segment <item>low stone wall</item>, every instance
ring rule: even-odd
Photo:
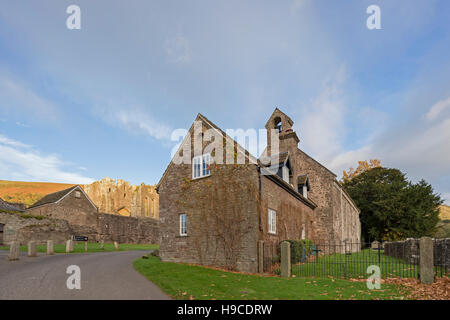
[[[393,257],[400,259],[412,264],[419,264],[420,255],[419,246],[419,239],[408,239],[404,241],[388,242],[384,242],[384,254]],[[450,238],[443,239],[433,239],[434,249],[434,265],[446,266],[446,268],[450,268]]]
[[[143,218],[127,217],[109,214],[98,214],[98,234],[101,239],[107,241],[117,241],[120,243],[159,243],[159,221],[151,218]]]
[[[52,240],[56,243],[63,243],[73,235],[79,235],[88,236],[90,241],[97,242],[101,240],[108,242],[117,241],[120,243],[159,243],[159,221],[148,218],[137,218],[125,217],[108,214],[98,214],[97,221],[97,226],[86,226],[70,224],[67,220],[48,218],[39,219],[31,217],[25,217],[19,214],[0,212],[0,224],[3,224],[3,233],[0,233],[2,237],[0,240],[3,244],[7,244],[13,241],[17,241],[22,245],[26,244],[31,240],[35,240],[39,243],[48,240]]]

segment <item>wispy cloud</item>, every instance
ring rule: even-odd
[[[165,46],[165,50],[168,58],[170,62],[181,63],[186,63],[191,61],[191,54],[190,43],[187,37],[181,36],[177,36],[177,37],[166,39]]]
[[[0,110],[14,112],[18,111],[49,122],[57,120],[58,116],[57,106],[52,102],[39,95],[31,88],[23,82],[5,74],[0,76]]]
[[[426,115],[426,118],[429,120],[434,120],[441,114],[445,111],[448,110],[450,110],[450,97],[445,100],[441,100],[437,102],[431,107]]]
[[[0,176],[5,179],[32,181],[46,181],[84,184],[93,182],[94,179],[76,173],[67,168],[69,164],[56,155],[43,155],[29,145],[9,138],[0,134]]]

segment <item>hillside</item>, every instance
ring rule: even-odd
[[[0,198],[6,201],[14,203],[22,203],[27,205],[31,205],[41,198],[47,194],[62,190],[74,186],[71,184],[56,183],[36,182],[30,182],[12,181],[0,180]]]
[[[440,206],[440,212],[439,216],[440,220],[450,220],[450,206],[445,205],[441,205],[443,206]]]

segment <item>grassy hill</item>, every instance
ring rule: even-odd
[[[439,216],[440,220],[450,220],[450,206],[445,205],[441,205],[440,208],[440,212]]]
[[[14,203],[21,203],[25,204],[29,206],[37,201],[47,194],[62,190],[74,186],[71,184],[56,183],[38,182],[30,182],[12,181],[0,180],[0,198],[6,201]]]

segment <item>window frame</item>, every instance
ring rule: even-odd
[[[268,233],[271,234],[277,234],[277,211],[270,208],[268,208]]]
[[[205,177],[210,176],[211,172],[209,168],[209,167],[211,163],[211,154],[209,153],[204,153],[206,154],[199,155],[192,158],[192,180],[197,179]],[[197,171],[196,169],[198,169],[198,175],[196,175]],[[207,161],[204,160],[207,159]]]
[[[182,236],[186,236],[188,235],[187,224],[187,215],[186,213],[182,213],[180,214],[179,215],[179,235]],[[184,226],[183,223],[183,216],[184,218]]]

